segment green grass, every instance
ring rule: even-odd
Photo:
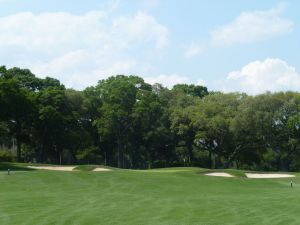
[[[73,225],[80,224],[92,225],[96,224],[113,225],[123,224],[134,225],[245,225],[261,224],[266,225],[296,225],[300,224],[300,207],[299,203],[300,193],[300,177],[293,178],[294,188],[289,187],[290,179],[249,179],[238,177],[232,178],[210,177],[203,174],[206,169],[192,168],[171,168],[173,169],[135,170],[113,170],[109,172],[91,172],[81,171],[69,172],[36,170],[30,171],[20,171],[8,176],[4,171],[0,172],[0,224],[8,225],[13,224],[30,225],[34,224],[45,225]],[[242,176],[243,172],[230,169],[230,173]],[[12,164],[21,170],[22,164]]]

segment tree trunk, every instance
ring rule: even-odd
[[[62,162],[62,151],[60,151],[59,154],[59,163],[61,166]]]
[[[39,156],[38,156],[39,158],[39,162],[42,163],[44,162],[44,155],[45,141],[47,134],[46,136],[47,132],[47,126],[45,126],[43,130],[42,141],[41,139],[41,144],[39,152]]]
[[[189,141],[187,148],[188,146],[188,165],[191,166],[193,161],[193,154],[192,149],[192,145]]]
[[[21,162],[21,143],[20,138],[17,137],[16,141],[17,139],[17,162]]]
[[[21,162],[21,127],[19,122],[17,121],[16,130],[17,128],[16,132],[16,136],[17,148],[17,162]]]
[[[193,133],[189,133],[189,134],[187,142],[188,153],[189,157],[188,161],[188,165],[191,166],[194,160],[193,153],[193,147],[194,135]]]
[[[211,170],[212,168],[213,163],[212,160],[212,153],[213,152],[209,151],[209,166]]]
[[[236,169],[239,169],[240,168],[239,161],[238,160],[234,161],[236,162]]]
[[[121,168],[121,161],[120,157],[121,151],[121,145],[120,140],[118,137],[117,146],[117,154],[118,160],[117,158],[118,163],[117,161],[117,167],[120,168]]]
[[[222,166],[220,153],[219,155],[218,153],[217,157],[216,168],[221,168]]]

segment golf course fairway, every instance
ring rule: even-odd
[[[300,179],[297,173],[295,178],[270,179],[249,179],[241,176],[229,177],[204,176],[204,169],[188,168],[161,169],[140,171],[136,170],[114,170],[101,172],[85,171],[71,171],[23,170],[19,167],[8,176],[4,167],[0,167],[0,211],[0,224],[9,225],[14,224],[21,225],[92,225],[96,224],[113,225],[123,224],[128,225],[239,225],[253,225],[300,224],[300,184]],[[290,180],[293,180],[293,188],[290,187]],[[241,174],[239,170],[235,174]]]

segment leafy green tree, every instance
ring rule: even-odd
[[[28,80],[33,80],[32,75],[26,70],[22,70],[15,68],[8,70],[7,71],[5,67],[1,67],[0,88],[0,117],[4,120],[8,122],[11,132],[16,139],[17,145],[17,162],[21,161],[21,148],[22,142],[28,140],[28,136],[29,134],[26,130],[31,126],[32,120],[32,116],[34,113],[35,106],[34,105],[35,93],[26,85],[27,83],[26,77],[28,77]],[[20,76],[23,78],[19,80]]]
[[[107,78],[109,79],[100,81],[96,88],[102,100],[102,105],[100,109],[101,117],[97,121],[98,131],[101,137],[108,140],[112,143],[116,149],[117,163],[118,167],[124,167],[126,155],[127,142],[132,128],[132,119],[131,115],[135,104],[137,100],[137,96],[138,90],[151,90],[151,86],[145,83],[141,78],[134,76],[128,76],[118,75],[118,76]],[[114,154],[110,154],[111,156],[116,155]],[[113,139],[110,137],[114,137]]]
[[[208,91],[206,87],[198,85],[196,85],[190,84],[192,85],[184,84],[177,84],[176,86],[175,84],[172,90],[176,92],[181,92],[189,96],[196,96],[202,98],[207,95],[208,95]]]
[[[144,160],[147,161],[148,167],[151,168],[153,163],[155,159],[159,160],[163,159],[161,152],[165,148],[164,143],[159,136],[161,135],[161,131],[163,128],[161,121],[162,112],[160,103],[157,95],[150,90],[139,89],[137,93],[136,99],[131,116],[133,121],[132,133],[136,133],[132,137],[132,141],[134,145],[135,152],[131,151],[129,159],[135,158],[135,163],[138,163],[144,155]],[[140,157],[135,157],[137,156],[136,151],[140,152],[139,153]],[[133,163],[131,162],[131,167],[133,167]]]
[[[237,168],[241,168],[244,165],[249,168],[260,163],[262,156],[266,149],[266,143],[261,128],[261,113],[257,113],[255,108],[253,104],[253,97],[246,97],[241,103],[238,108],[235,115],[230,124],[229,129],[232,135],[232,139],[233,143],[231,150],[228,155],[228,160],[227,162],[228,166],[233,166],[233,162]]]
[[[230,155],[234,144],[232,140],[232,134],[230,131],[230,124],[236,113],[237,108],[244,96],[239,94],[229,94],[215,93],[204,97],[194,109],[195,113],[190,115],[193,115],[192,121],[196,131],[195,138],[195,142],[198,147],[203,150],[208,151],[209,155],[210,167],[224,167],[224,162],[228,160],[228,155]]]

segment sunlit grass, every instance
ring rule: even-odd
[[[236,176],[235,178],[210,177],[204,175],[204,171],[210,170],[197,168],[175,168],[144,170],[114,170],[107,172],[88,172],[93,166],[80,166],[81,170],[88,170],[70,172],[37,170],[18,172],[7,175],[4,171],[0,172],[0,225],[20,224],[24,225],[39,224],[49,225],[56,224],[82,224],[91,225],[95,224],[162,225],[245,225],[262,224],[267,225],[292,224],[296,225],[300,224],[299,206],[300,190],[300,179],[297,175],[294,179],[294,188],[290,188],[290,179],[251,179],[243,178],[243,171],[229,170],[222,170]],[[18,164],[12,164],[21,170],[22,166]]]

